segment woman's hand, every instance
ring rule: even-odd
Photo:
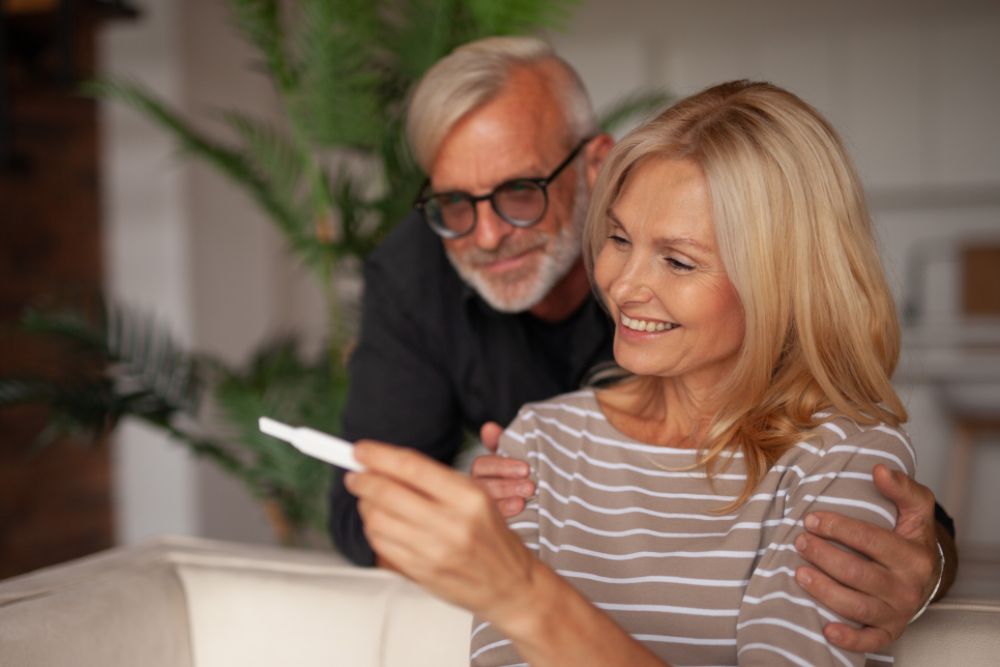
[[[360,441],[354,448],[355,457],[368,469],[362,473],[349,473],[345,479],[346,488],[360,499],[358,506],[368,539],[375,552],[403,574],[440,597],[498,624],[531,611],[532,573],[536,560],[507,526],[488,495],[467,477],[412,450],[369,441]]]

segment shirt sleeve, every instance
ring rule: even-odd
[[[473,622],[470,646],[470,662],[472,667],[488,667],[521,665],[525,664],[510,640],[505,637],[489,623],[476,616]],[[522,408],[518,415],[501,436],[497,452],[502,455],[527,461],[531,467],[533,478],[536,470],[534,453],[537,440],[531,436],[532,429],[531,419],[524,417],[526,409]],[[537,556],[539,547],[538,501],[537,496],[530,499],[521,513],[508,519],[508,527],[518,535],[526,546]]]
[[[365,285],[359,341],[349,361],[350,384],[342,418],[342,436],[349,440],[368,438],[414,448],[439,461],[450,464],[460,447],[462,435],[456,400],[447,373],[447,364],[427,332],[409,312],[391,285],[391,267],[371,261],[365,267]],[[330,497],[329,529],[335,546],[355,564],[374,566],[375,556],[364,534],[356,498],[344,488],[342,473],[338,470],[334,476]]]
[[[913,452],[905,432],[884,426],[859,428],[831,422],[820,427],[834,434],[831,442],[821,447],[805,443],[797,445],[791,457],[782,457],[781,463],[788,463],[778,495],[784,494],[783,517],[779,526],[763,531],[767,538],[760,546],[763,553],[753,571],[738,615],[737,640],[739,665],[864,665],[869,657],[876,664],[889,664],[892,658],[844,651],[828,643],[821,630],[829,622],[841,622],[858,626],[822,606],[801,589],[794,578],[796,568],[807,563],[794,548],[794,539],[803,531],[802,520],[812,511],[831,511],[890,529],[896,525],[895,505],[879,493],[872,480],[872,468],[879,463],[913,476],[915,468]]]

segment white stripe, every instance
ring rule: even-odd
[[[735,500],[737,496],[728,496],[707,494],[673,493],[659,492],[633,485],[608,485],[593,481],[576,472],[570,473],[563,471],[555,465],[543,454],[539,453],[537,458],[545,461],[550,468],[560,476],[569,481],[578,481],[591,488],[611,493],[631,492],[636,494],[659,498],[677,498],[701,500],[707,500],[730,501]]]
[[[576,504],[597,513],[609,515],[619,515],[635,513],[664,518],[689,519],[707,521],[730,521],[736,519],[736,515],[704,515],[688,513],[671,513],[659,512],[642,507],[608,508],[594,505],[576,496],[563,496],[556,491],[545,480],[539,480],[538,487],[540,491],[544,490],[562,504]]]
[[[767,617],[745,621],[737,624],[737,632],[749,626],[756,625],[764,625],[781,627],[812,640],[826,647],[831,653],[835,657],[846,667],[851,667],[850,661],[839,651],[828,643],[826,639],[823,635],[780,618]]]
[[[885,663],[894,664],[894,656],[879,654],[866,653],[865,655],[866,659]]]
[[[780,566],[772,570],[761,569],[757,569],[753,572],[754,576],[770,577],[784,575],[794,578],[795,574],[795,570],[784,566]]]
[[[536,433],[547,440],[549,445],[546,449],[554,449],[574,462],[581,459],[592,466],[612,470],[625,470],[656,478],[702,480],[707,479],[707,473],[703,472],[678,470],[646,469],[626,463],[616,463],[595,459],[583,450],[571,451],[561,446],[542,432]],[[572,474],[567,472],[545,453],[540,451],[530,451],[526,454],[528,459],[537,459],[545,463],[559,475],[568,478]],[[718,473],[713,475],[713,479],[721,480],[742,481],[746,479],[746,475],[737,473]]]
[[[481,631],[486,628],[490,626],[490,622],[484,622],[474,628],[470,636],[470,640],[474,638]]]
[[[834,505],[857,507],[875,513],[884,518],[894,527],[896,519],[892,514],[880,506],[864,501],[832,496],[818,496],[807,494],[803,496],[802,500],[806,502],[819,502]]]
[[[513,644],[510,640],[504,639],[506,640],[500,640],[484,646],[473,652],[470,656],[470,661],[474,660],[487,651],[504,646]]]
[[[901,470],[907,470],[907,468],[900,458],[888,452],[881,450],[850,445],[837,445],[827,450],[829,453],[842,452],[849,452],[867,455],[882,458],[893,461],[898,465]]]
[[[679,614],[714,617],[738,617],[739,609],[711,609],[684,607],[669,605],[602,603],[593,603],[599,608],[612,611],[649,612]]]
[[[744,595],[743,602],[752,605],[759,605],[775,599],[782,599],[796,605],[810,608],[814,610],[821,616],[831,622],[842,622],[842,619],[816,604],[814,601],[793,596],[783,591],[777,591],[765,595],[761,597],[756,597],[748,595]]]
[[[595,458],[583,450],[571,450],[562,445],[547,433],[538,429],[525,433],[519,442],[524,442],[528,439],[542,438],[555,450],[575,461],[581,459],[596,467],[615,470],[627,470],[651,477],[673,478],[707,479],[706,473],[693,470],[664,470],[659,468],[649,469],[626,463],[611,462]],[[746,474],[718,473],[712,477],[719,479],[746,480]],[[547,456],[541,452],[531,451],[526,455],[530,458]]]
[[[809,483],[826,479],[855,479],[864,481],[873,482],[873,478],[870,473],[842,471],[812,475],[801,479],[800,484]]]
[[[652,575],[615,578],[598,575],[593,573],[559,569],[556,573],[565,578],[581,579],[616,585],[624,585],[648,583],[664,583],[705,587],[746,587],[749,583],[749,579],[736,580],[691,578],[662,575]]]
[[[738,656],[749,650],[763,650],[779,654],[791,662],[802,667],[813,667],[813,665],[790,652],[784,649],[761,642],[753,642],[745,645],[739,649]]]
[[[889,434],[899,439],[906,449],[911,458],[915,463],[916,459],[916,455],[908,439],[901,433],[883,424],[873,427],[874,430]]]
[[[551,425],[558,429],[575,437],[586,439],[596,444],[605,445],[627,450],[655,454],[665,454],[682,455],[686,457],[699,454],[699,450],[695,449],[669,447],[660,445],[651,445],[641,444],[631,440],[623,440],[601,436],[584,429],[580,430],[572,428],[556,419],[542,416],[538,414],[533,414],[529,411],[524,414],[525,418],[533,416],[539,422]],[[742,452],[736,452],[722,451],[719,455],[724,458],[743,458]]]
[[[606,530],[596,528],[573,519],[560,520],[545,508],[540,508],[538,514],[550,523],[561,529],[568,527],[575,528],[583,532],[604,537],[624,537],[636,535],[645,535],[662,538],[682,538],[727,537],[737,530],[761,530],[765,527],[771,527],[781,525],[802,526],[801,520],[789,519],[783,519],[767,520],[763,522],[741,522],[735,524],[725,531],[717,532],[666,532],[643,528],[638,528],[619,530]],[[540,524],[529,522],[520,522],[516,524],[511,524],[510,527],[540,528]]]
[[[531,405],[530,409],[543,409],[558,410],[581,416],[587,417],[603,421],[607,421],[606,416],[598,410],[590,410],[562,403],[546,402]]]
[[[539,528],[538,522],[524,521],[520,521],[516,523],[508,524],[508,528],[512,530],[516,531],[520,529],[535,529]]]
[[[736,646],[736,639],[709,639],[666,635],[632,634],[633,638],[639,641],[648,642],[671,643],[689,645],[714,646]]]
[[[841,440],[847,439],[847,434],[840,427],[835,424],[831,422],[824,422],[821,426],[830,430],[840,436]]]
[[[570,544],[554,544],[542,535],[539,542],[550,551],[557,553],[565,551],[607,560],[618,561],[633,560],[643,558],[750,558],[756,556],[757,551],[712,550],[708,551],[692,552],[681,551],[669,552],[641,551],[622,554],[614,554],[592,550]]]

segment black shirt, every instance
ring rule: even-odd
[[[342,423],[343,436],[349,440],[368,438],[413,447],[444,463],[451,464],[459,450],[466,430],[476,434],[487,420],[507,425],[525,403],[550,397],[582,386],[593,370],[608,366],[612,356],[612,333],[608,317],[591,296],[566,320],[549,324],[527,313],[505,314],[493,310],[457,275],[446,257],[442,242],[416,214],[403,221],[367,260],[364,271],[364,292],[359,342],[349,362],[350,385]],[[332,488],[329,527],[335,544],[353,563],[373,565],[375,557],[365,538],[355,498],[347,492],[338,473]]]

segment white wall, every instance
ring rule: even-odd
[[[981,230],[1000,234],[1000,85],[1000,5],[984,1],[921,2],[916,0],[756,0],[752,2],[656,0],[591,0],[583,5],[565,34],[553,36],[558,48],[579,68],[599,107],[640,85],[665,85],[681,95],[732,78],[764,78],[792,89],[823,111],[843,134],[865,178],[896,292],[902,296],[904,263],[915,245]],[[103,110],[105,220],[109,290],[168,319],[180,339],[235,361],[270,333],[283,327],[322,332],[322,313],[314,285],[284,257],[279,240],[251,203],[210,169],[174,158],[170,144],[159,132],[130,112],[114,107]],[[276,104],[265,81],[249,72],[251,52],[235,38],[222,0],[148,0],[141,22],[115,25],[102,38],[101,51],[104,71],[132,74],[168,97],[186,112],[206,117],[213,108],[237,105],[268,115]],[[120,431],[116,451],[119,541],[129,543],[162,531],[257,541],[271,539],[261,512],[240,487],[153,435],[128,425]],[[913,413],[911,429],[921,462],[920,479],[940,491],[951,427],[925,382],[918,377],[899,386]],[[1000,446],[982,453],[971,485],[979,509],[1000,505]],[[929,278],[927,305],[931,320],[949,319],[955,312],[954,264],[944,260]],[[1000,525],[989,511],[977,511],[960,528],[963,538],[1000,544]]]

